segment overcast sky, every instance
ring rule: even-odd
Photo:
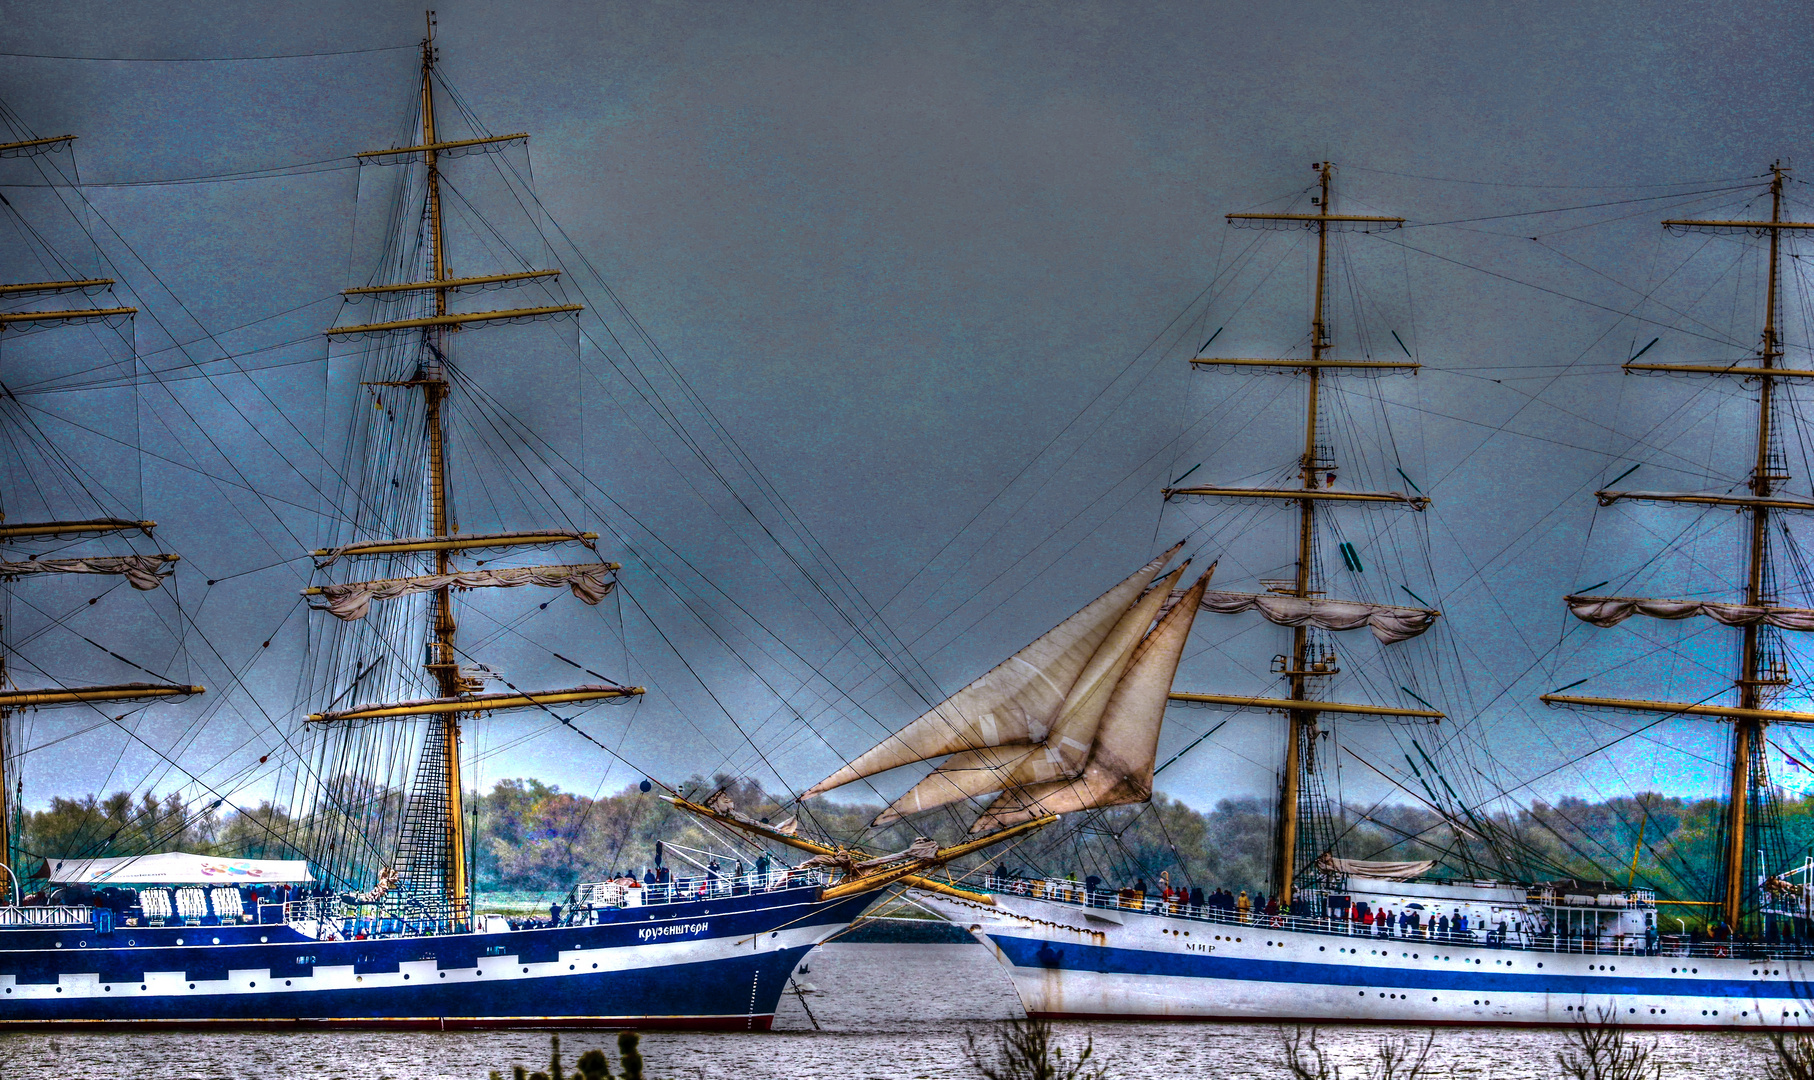
[[[1282,519],[1161,505],[1156,489],[1194,465],[1193,482],[1253,482],[1293,462],[1299,391],[1281,379],[1192,373],[1184,359],[1220,326],[1217,355],[1271,355],[1303,346],[1303,241],[1227,229],[1224,212],[1306,204],[1315,161],[1338,162],[1339,209],[1409,218],[1391,237],[1344,237],[1337,306],[1339,347],[1391,356],[1395,331],[1425,370],[1352,390],[1353,437],[1386,447],[1365,479],[1400,487],[1399,466],[1436,504],[1422,519],[1344,526],[1383,553],[1350,588],[1382,600],[1432,588],[1445,619],[1394,668],[1364,639],[1335,694],[1406,704],[1404,680],[1456,718],[1422,745],[1465,739],[1492,767],[1462,782],[1531,796],[1716,789],[1723,728],[1668,720],[1577,766],[1556,767],[1650,721],[1544,711],[1535,696],[1581,678],[1589,691],[1704,700],[1730,679],[1736,631],[1659,626],[1573,631],[1558,596],[1609,579],[1631,592],[1728,598],[1738,530],[1664,510],[1596,510],[1591,492],[1637,462],[1649,464],[1625,486],[1724,488],[1743,473],[1749,406],[1737,384],[1685,408],[1699,382],[1622,378],[1617,364],[1656,337],[1653,360],[1732,361],[1756,340],[1759,291],[1744,244],[1663,235],[1663,216],[1753,213],[1771,160],[1811,161],[1808,20],[1785,4],[447,4],[438,11],[443,74],[490,131],[533,133],[515,155],[547,212],[501,207],[505,230],[558,221],[574,246],[551,249],[580,293],[582,252],[835,563],[912,652],[897,675],[870,677],[874,652],[844,650],[833,610],[662,428],[642,396],[570,322],[499,330],[462,361],[474,378],[617,500],[630,604],[550,604],[519,640],[477,615],[466,626],[517,686],[558,686],[576,676],[545,648],[652,692],[642,705],[587,713],[580,723],[636,764],[628,767],[539,718],[494,718],[473,729],[476,781],[531,774],[579,791],[730,767],[806,785],[918,711],[931,687],[951,692],[1181,536],[1237,590],[1290,563]],[[137,623],[84,623],[111,647],[167,634],[155,655],[223,688],[213,700],[138,714],[139,736],[227,789],[255,792],[306,685],[301,551],[324,535],[319,498],[354,404],[317,334],[342,315],[338,290],[373,280],[389,180],[346,156],[409,140],[423,11],[407,4],[0,4],[0,98],[38,135],[72,133],[92,231],[142,308],[136,346],[164,368],[242,351],[250,379],[218,364],[157,389],[38,396],[39,419],[87,420],[161,456],[144,461],[91,432],[55,431],[180,553],[179,598],[209,642],[172,643],[169,598],[138,602]],[[1174,710],[1161,755],[1230,720],[1159,781],[1192,804],[1272,790],[1278,718]],[[158,758],[110,726],[29,755],[27,801],[146,782]],[[1287,635],[1245,616],[1200,630],[1179,687],[1273,693],[1265,665]],[[25,163],[4,161],[0,189],[54,232],[58,208]],[[725,586],[703,621],[660,583],[685,561]],[[1339,736],[1370,762],[1393,769],[1413,733],[1351,726]],[[846,696],[793,693],[794,720],[763,685],[820,666]],[[1364,803],[1394,790],[1344,756],[1343,795]],[[214,58],[381,50],[245,62],[146,63],[54,57]],[[29,738],[44,745],[95,721],[44,713]],[[48,345],[7,346],[22,364],[67,365]],[[733,460],[695,412],[687,416],[721,467]],[[516,594],[485,603],[502,623],[530,604]],[[1806,363],[1805,323],[1793,315],[1789,362]],[[1798,442],[1791,442],[1792,490],[1809,492]],[[466,529],[485,527],[489,504],[473,494]],[[508,196],[473,175],[461,197]],[[1687,527],[1690,554],[1656,558]],[[1676,269],[1699,252],[1715,270]]]

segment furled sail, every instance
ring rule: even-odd
[[[1043,741],[1071,689],[1100,646],[1161,569],[1181,547],[1179,543],[1017,653],[806,792],[802,797],[822,794],[855,781],[905,765],[955,753]]]
[[[442,575],[427,575],[329,585],[304,590],[305,594],[326,596],[326,603],[320,606],[340,619],[350,621],[364,618],[370,609],[371,602],[440,589],[444,587],[469,588],[491,587],[514,588],[532,584],[547,587],[568,587],[573,595],[589,605],[597,605],[612,591],[614,584],[609,577],[614,567],[605,563],[472,570]]]
[[[1704,615],[1728,626],[1738,627],[1764,624],[1783,629],[1802,631],[1814,630],[1814,609],[1667,599],[1569,595],[1564,599],[1572,615],[1601,628],[1611,627],[1637,614],[1665,620],[1681,620]]]
[[[1075,777],[1082,771],[1112,691],[1126,671],[1134,652],[1188,565],[1188,561],[1139,598],[1120,618],[1089,660],[1066,697],[1044,738],[954,754],[881,814],[873,824],[881,827],[909,814],[1019,786]]]
[[[11,580],[25,575],[52,573],[123,575],[131,586],[142,591],[156,590],[172,571],[180,556],[172,554],[107,556],[26,560],[22,561],[0,561],[0,578]]]
[[[979,833],[1057,813],[1144,802],[1151,798],[1159,733],[1176,670],[1210,576],[1206,573],[1142,641],[1110,698],[1088,760],[1080,776],[1008,791],[972,824],[971,831]]]
[[[1416,637],[1430,628],[1442,612],[1430,609],[1283,595],[1212,591],[1204,593],[1201,608],[1220,615],[1256,611],[1273,624],[1294,627],[1308,625],[1331,631],[1343,631],[1368,627],[1382,644],[1394,644]]]
[[[1432,861],[1375,861],[1338,858],[1328,852],[1317,858],[1316,865],[1319,871],[1331,875],[1357,875],[1376,879],[1395,880],[1409,880],[1427,874],[1436,864]]]

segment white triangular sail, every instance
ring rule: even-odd
[[[1169,694],[1200,600],[1209,580],[1206,573],[1143,640],[1108,702],[1088,761],[1079,777],[1014,789],[1004,794],[971,826],[971,832],[983,833],[1046,815],[1147,801],[1151,798],[1159,735]]]
[[[1133,653],[1161,610],[1189,561],[1148,591],[1122,615],[1074,683],[1044,739],[964,752],[952,756],[881,814],[873,824],[881,827],[910,814],[1020,786],[1074,777],[1082,771],[1110,696],[1132,660]]]
[[[1180,547],[1181,543],[1154,560],[1020,651],[803,794],[807,798],[901,766],[951,754],[994,747],[1041,742],[1083,670],[1122,617]]]
[[[1022,763],[1044,753],[1043,745],[1021,742],[954,754],[886,809],[871,824],[877,827],[883,827],[908,816],[949,804],[994,794],[1005,787],[1008,779]]]

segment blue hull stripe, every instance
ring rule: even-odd
[[[639,970],[503,980],[487,984],[425,984],[417,988],[382,987],[303,992],[149,996],[118,992],[89,997],[8,1001],[0,1012],[0,1025],[70,1022],[256,1022],[276,1019],[361,1021],[450,1018],[521,1017],[669,1017],[742,1016],[772,1013],[791,972],[808,950],[808,946],[706,963],[663,966]]]
[[[97,935],[90,926],[0,929],[0,982],[11,982],[0,995],[0,1025],[96,1021],[162,1022],[332,1020],[538,1018],[743,1017],[772,1015],[792,970],[817,939],[859,916],[874,894],[819,904],[816,889],[801,889],[601,912],[599,924],[497,933],[317,941],[286,925],[122,927]],[[313,977],[317,968],[350,968],[355,976],[389,976],[384,985],[314,988],[293,983]],[[606,969],[529,974],[512,965],[556,965],[564,953],[584,950],[607,962]],[[433,971],[475,977],[393,984],[403,965],[432,961]],[[211,993],[207,985],[244,971],[259,972],[258,987]],[[144,992],[153,972],[163,988],[178,971],[193,989]],[[64,979],[86,977],[98,984],[91,990],[79,982],[62,993]]]
[[[1098,946],[989,934],[990,939],[1017,968],[1069,970],[1131,975],[1163,976],[1323,986],[1330,985],[1463,992],[1533,993],[1583,997],[1591,995],[1670,996],[1799,1000],[1814,994],[1808,983],[1784,980],[1750,981],[1697,978],[1629,978],[1610,971],[1589,976],[1537,973],[1528,974],[1451,969],[1418,969],[1243,959]],[[1531,953],[1518,953],[1519,958],[1534,964]]]

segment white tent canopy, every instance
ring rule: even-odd
[[[165,853],[145,856],[84,859],[46,859],[43,876],[54,884],[107,884],[119,882],[153,884],[215,884],[219,885],[305,883],[314,881],[306,861],[232,859],[181,853]]]

